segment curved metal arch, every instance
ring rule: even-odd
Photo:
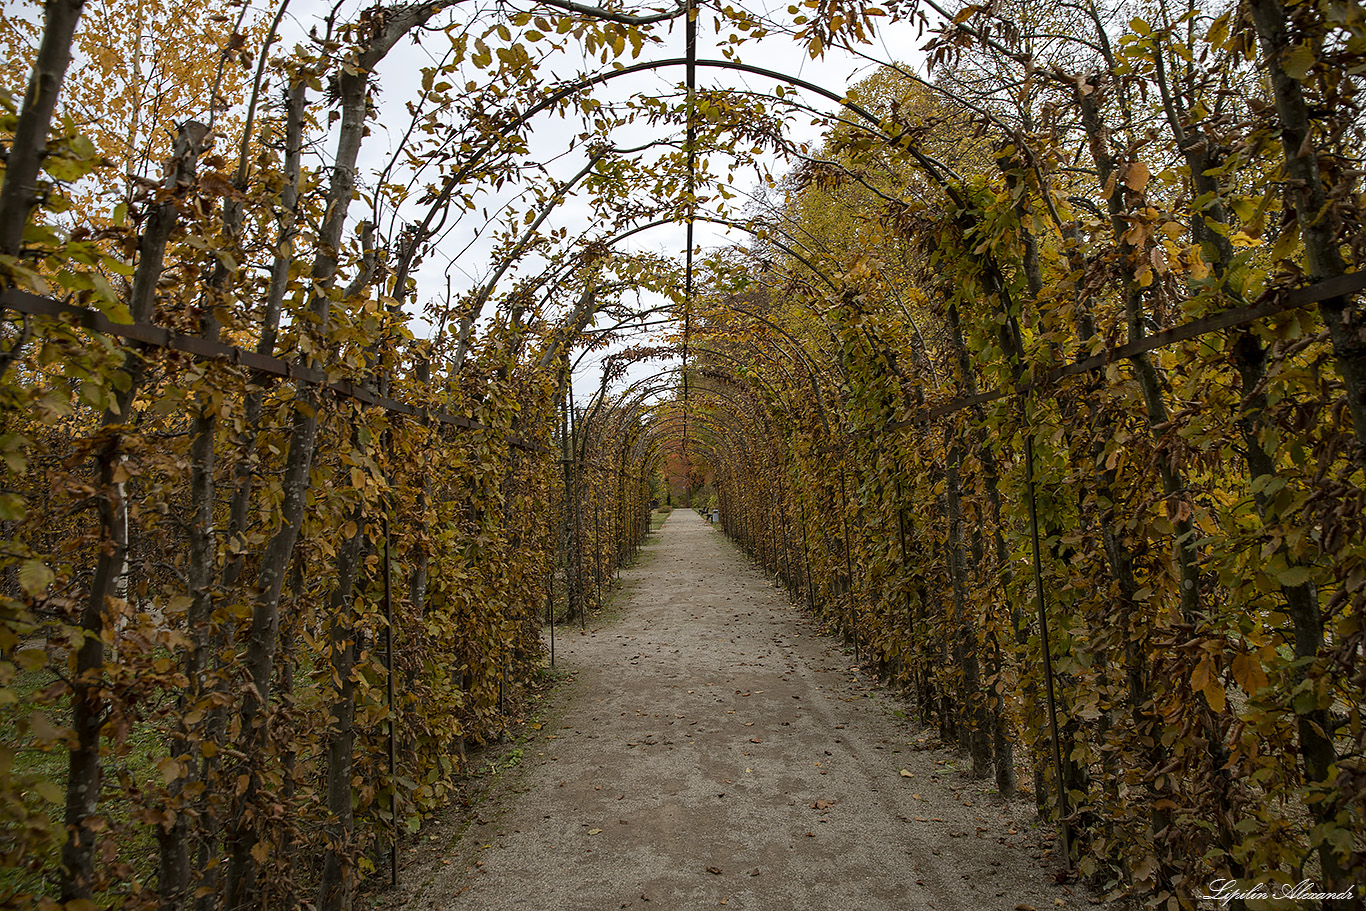
[[[597,73],[558,88],[520,113],[504,128],[503,135],[518,130],[537,116],[582,91],[618,78],[648,71],[683,66],[730,70],[764,76],[814,93],[834,102],[862,119],[889,144],[903,148],[912,156],[923,171],[961,203],[956,189],[940,170],[959,180],[946,165],[931,158],[909,142],[909,128],[894,135],[885,132],[882,119],[847,98],[800,77],[736,61],[703,59],[694,61],[685,57],[643,62]],[[499,139],[490,139],[472,152],[464,165],[447,177],[423,220],[414,226],[414,233],[424,242],[440,229],[431,224],[440,212],[443,224],[452,193],[470,177],[497,146]]]

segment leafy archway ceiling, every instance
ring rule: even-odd
[[[763,208],[744,184],[773,187],[788,167],[824,165],[791,129],[798,117],[826,130],[838,124],[896,148],[938,174],[942,169],[915,148],[911,124],[881,117],[847,97],[843,85],[827,85],[765,64],[775,35],[813,60],[872,40],[875,20],[891,21],[887,10],[865,3],[806,2],[777,16],[721,4],[688,4],[660,10],[597,7],[556,0],[522,11],[428,4],[366,9],[353,25],[327,29],[319,43],[325,56],[342,57],[341,73],[370,73],[407,36],[434,58],[421,72],[418,97],[404,101],[409,118],[398,149],[381,170],[372,199],[372,221],[385,226],[390,247],[398,250],[396,289],[416,272],[425,281],[416,291],[432,322],[459,338],[476,331],[481,320],[511,318],[564,333],[592,356],[639,327],[672,330],[671,346],[656,346],[648,357],[681,359],[677,385],[687,396],[695,224],[708,224],[750,237],[806,266],[809,281],[834,293],[837,282],[812,260],[813,241],[782,223],[780,206]],[[653,253],[639,248],[662,228],[685,228],[682,247]],[[604,382],[641,354],[632,349],[603,367]],[[424,258],[444,267],[446,298],[432,299],[435,269]],[[383,90],[391,68],[411,67],[402,57],[378,68],[375,86]],[[698,56],[697,29],[717,56]],[[458,294],[461,271],[470,287]],[[583,66],[568,67],[576,52]],[[755,49],[760,63],[745,59]]]

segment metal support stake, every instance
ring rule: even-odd
[[[1059,822],[1064,857],[1069,870],[1072,866],[1070,830],[1068,820],[1069,810],[1058,726],[1054,678],[1045,603],[1035,487],[1034,460],[1034,436],[1022,398],[1021,409],[1025,424],[1025,474],[1032,542],[1034,572],[1040,631],[1040,639],[1044,668],[1046,697],[1054,764],[1057,777]]]
[[[396,702],[394,640],[394,618],[391,581],[391,543],[387,503],[382,518],[384,538],[384,574],[383,593],[386,616],[386,659],[387,693],[389,715],[388,736],[388,755],[391,795],[392,848],[390,870],[392,887],[398,886],[398,850],[399,836],[396,761]]]

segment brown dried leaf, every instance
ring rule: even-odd
[[[1127,186],[1135,192],[1142,192],[1150,181],[1151,175],[1148,166],[1142,162],[1133,162],[1127,169],[1124,180]]]

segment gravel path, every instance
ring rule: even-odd
[[[965,762],[953,753],[919,748],[928,736],[898,716],[901,703],[860,674],[841,644],[819,633],[721,534],[689,510],[673,512],[636,566],[624,572],[619,614],[598,629],[561,631],[556,644],[558,667],[573,676],[550,697],[541,726],[523,743],[519,767],[503,776],[471,825],[438,852],[411,856],[403,889],[385,904],[430,909],[505,911],[731,908],[776,911],[943,909],[1090,908],[1079,887],[1054,884],[1045,836],[1031,825],[1032,809],[1026,801],[1004,802],[962,772]]]

